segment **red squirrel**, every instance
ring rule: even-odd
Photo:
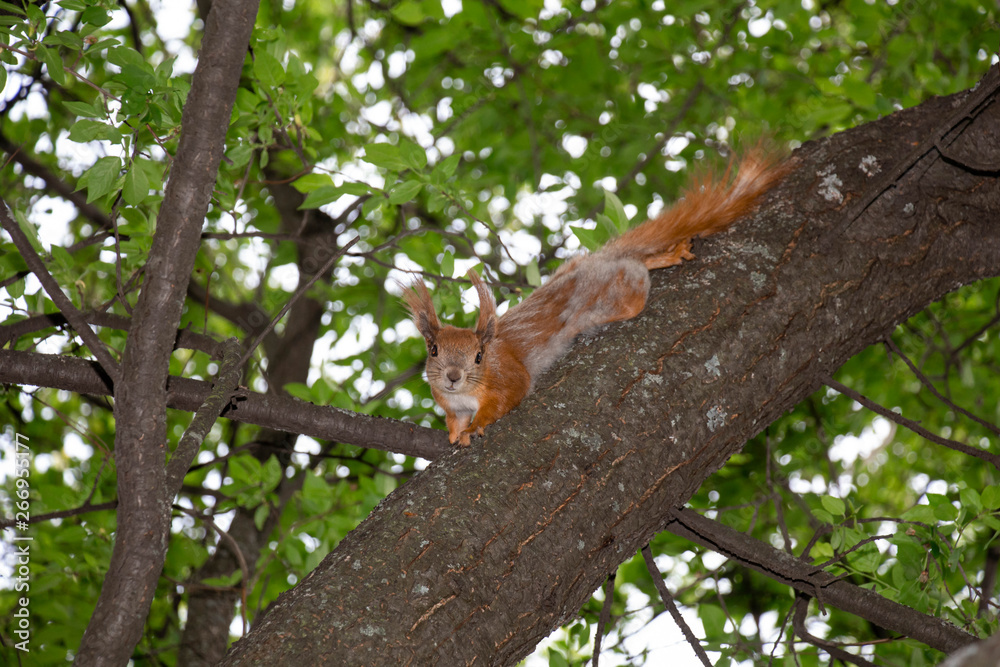
[[[491,291],[475,271],[468,272],[481,300],[479,315],[474,330],[441,325],[426,286],[419,280],[402,295],[428,350],[426,373],[433,397],[445,412],[450,442],[467,447],[472,435],[482,435],[484,428],[509,412],[531,392],[537,378],[566,353],[577,335],[605,323],[634,318],[644,308],[650,284],[649,270],[672,266],[692,258],[691,239],[720,232],[750,211],[758,201],[788,170],[759,151],[750,153],[740,162],[736,178],[730,179],[732,161],[721,178],[710,175],[696,181],[670,209],[609,241],[598,252],[577,256],[561,266],[551,279],[499,318]]]

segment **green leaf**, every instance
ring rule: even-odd
[[[100,121],[85,118],[77,121],[70,129],[69,138],[73,141],[80,143],[84,143],[95,140],[105,140],[113,142],[117,142],[121,140],[122,136],[120,131],[115,127]]]
[[[312,402],[321,405],[329,404],[335,392],[333,388],[323,378],[319,378],[312,384],[311,390]]]
[[[457,153],[450,156],[437,164],[434,169],[434,173],[440,177],[442,183],[453,176],[461,159],[461,155]]]
[[[602,244],[614,237],[619,233],[615,222],[610,219],[606,214],[599,213],[595,216],[597,224],[597,228],[605,237]]]
[[[275,455],[271,455],[262,468],[262,483],[265,489],[269,491],[274,489],[281,480],[283,473],[283,468]]]
[[[367,185],[355,183],[346,183],[340,186],[327,185],[319,187],[308,194],[306,198],[299,207],[300,210],[316,208],[338,200],[345,195],[356,195],[368,194],[370,191]]]
[[[115,76],[115,80],[120,81],[132,89],[145,93],[152,89],[156,84],[156,78],[152,69],[148,64],[144,63],[137,65],[131,63],[127,63],[121,66],[121,72]]]
[[[37,26],[42,26],[46,21],[45,12],[39,7],[32,4],[26,7],[28,19]]]
[[[253,71],[255,75],[262,84],[269,87],[276,87],[281,85],[285,79],[285,71],[280,61],[272,55],[263,50],[254,53]]]
[[[127,65],[139,68],[145,67],[146,63],[145,59],[134,49],[122,45],[117,47],[108,49],[107,57],[108,61],[122,69]]]
[[[80,19],[82,23],[95,27],[102,27],[112,20],[106,9],[100,6],[90,6],[82,12]]]
[[[846,509],[844,501],[842,499],[830,496],[821,496],[821,503],[828,512],[835,517],[844,517]]]
[[[630,227],[629,219],[619,198],[609,190],[605,190],[605,203],[604,212],[614,225],[618,233],[623,233]]]
[[[103,108],[98,108],[94,105],[81,102],[67,101],[62,104],[74,115],[86,118],[97,118],[106,116]]]
[[[13,211],[15,217],[22,232],[28,240],[37,253],[42,254],[46,253],[39,239],[38,232],[35,226],[28,221],[22,209],[18,208]],[[37,292],[44,299],[44,290]],[[42,312],[45,310],[40,308],[39,311]]]
[[[74,267],[74,262],[72,257],[66,249],[59,245],[52,245],[50,248],[50,253],[60,271],[66,272],[67,271]]]
[[[232,146],[226,153],[227,158],[232,162],[234,167],[243,167],[248,163],[252,156],[254,148],[249,142],[244,141]]]
[[[395,171],[401,171],[410,167],[409,163],[402,155],[399,147],[388,143],[377,143],[364,146],[365,154],[362,159],[369,163]]]
[[[6,1],[2,1],[0,4],[0,10],[2,10],[13,15],[22,17],[26,16],[24,9],[22,7]],[[76,2],[81,0],[67,0],[72,2]],[[60,2],[61,5],[65,3]]]
[[[831,545],[825,542],[819,542],[812,548],[811,555],[815,562],[820,563],[825,562],[834,557],[834,551]]]
[[[527,264],[525,268],[526,274],[526,278],[529,284],[534,287],[537,287],[541,285],[541,278],[537,260],[533,260]]]
[[[977,514],[982,511],[983,507],[980,495],[974,488],[966,488],[961,490],[959,495],[960,501],[964,508],[973,515]]]
[[[308,402],[312,402],[312,391],[306,384],[297,382],[295,383],[289,383],[284,385],[283,388],[285,392],[294,397]]]
[[[247,485],[254,486],[259,485],[261,481],[263,464],[259,460],[252,456],[246,455],[240,455],[230,459],[230,474],[237,485]]]
[[[142,168],[137,166],[133,166],[126,175],[124,181],[122,194],[125,201],[132,206],[137,206],[149,195],[149,182]]]
[[[591,252],[597,251],[604,243],[607,239],[607,232],[602,228],[589,229],[584,227],[571,226],[570,229],[584,247]]]
[[[860,571],[868,574],[872,574],[876,572],[881,562],[881,555],[877,547],[873,544],[867,544],[851,554],[849,557],[849,563]]]
[[[422,188],[424,184],[417,181],[410,180],[399,184],[392,189],[389,196],[389,200],[391,204],[396,205],[409,201],[415,198]]]
[[[373,188],[366,183],[358,182],[345,182],[338,187],[342,190],[344,194],[359,196],[369,195],[373,192]]]
[[[929,505],[916,505],[905,512],[901,517],[908,521],[912,521],[931,525],[935,525],[936,519],[933,508]]]
[[[719,607],[712,604],[703,603],[698,606],[698,615],[703,624],[705,632],[707,638],[717,638],[724,634],[726,620],[726,613]]]
[[[83,40],[81,36],[75,33],[67,31],[58,31],[47,36],[42,43],[48,46],[59,47],[64,47],[73,52],[82,50],[84,46]]]
[[[981,496],[983,507],[991,511],[1000,509],[1000,486],[991,485],[984,489]]]
[[[420,3],[414,0],[404,0],[391,9],[391,13],[394,18],[401,23],[412,26],[417,25],[425,20],[425,15]]]
[[[107,156],[99,159],[85,174],[87,178],[87,188],[88,192],[87,201],[91,202],[109,193],[113,188],[121,170],[121,159],[115,156]]]
[[[830,513],[824,510],[817,509],[812,512],[816,519],[826,524],[832,524],[836,523],[834,516]]]
[[[25,278],[21,278],[6,286],[6,290],[9,296],[15,299],[17,299],[23,296],[26,282]]]
[[[409,140],[403,139],[399,144],[400,154],[407,165],[411,168],[418,171],[422,170],[426,167],[427,163],[426,151],[420,146]]]
[[[302,176],[294,181],[292,184],[300,193],[308,193],[320,187],[327,186],[333,187],[334,183],[332,178],[329,174],[319,173],[310,173]]]
[[[443,254],[440,266],[440,274],[446,278],[450,278],[454,277],[454,254],[449,250]]]
[[[261,503],[254,511],[254,524],[258,531],[262,530],[266,521],[270,514],[271,509],[270,505],[266,503]]]
[[[37,50],[36,54],[41,61],[45,64],[50,78],[57,84],[61,86],[65,84],[66,78],[63,61],[58,51],[58,47],[51,48],[47,47],[42,47]]]
[[[928,503],[933,509],[933,514],[936,519],[943,521],[954,521],[958,515],[958,511],[951,502],[947,496],[940,494],[927,494]]]
[[[843,85],[845,96],[858,106],[868,108],[874,106],[876,97],[875,89],[871,86],[869,82],[865,81],[849,78],[844,80]]]

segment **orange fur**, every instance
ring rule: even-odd
[[[672,266],[692,258],[691,239],[722,231],[752,210],[760,198],[785,175],[789,169],[755,150],[740,162],[738,174],[732,179],[732,161],[721,178],[709,177],[698,179],[670,209],[615,238],[594,254],[579,256],[565,263],[545,284],[498,319],[493,295],[475,271],[468,272],[480,297],[480,311],[475,330],[440,325],[429,293],[421,281],[403,294],[414,321],[428,345],[427,376],[435,400],[445,411],[450,441],[465,446],[486,427],[517,406],[532,389],[536,379],[567,351],[576,335],[600,325],[634,317],[644,309],[649,287],[649,270]]]

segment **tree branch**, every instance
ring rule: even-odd
[[[854,390],[828,377],[824,383],[832,389],[856,401],[870,410],[908,429],[930,441],[989,463],[1000,470],[1000,456],[965,444],[957,441],[939,436],[921,427],[918,423],[882,406]]]
[[[118,378],[120,370],[118,363],[110,354],[106,346],[89,326],[83,314],[75,307],[70,299],[62,292],[62,288],[49,272],[24,233],[11,215],[5,202],[0,198],[0,224],[8,233],[28,267],[35,275],[53,302],[87,346],[109,376],[114,379]]]
[[[184,478],[192,462],[197,455],[205,438],[225,406],[231,400],[239,382],[241,366],[239,356],[240,349],[236,339],[232,338],[222,344],[223,353],[218,375],[205,401],[195,414],[180,440],[167,465],[166,474],[166,491],[172,497],[178,493]]]
[[[824,571],[819,571],[810,563],[785,553],[749,536],[703,516],[689,508],[678,511],[675,518],[665,526],[668,531],[719,553],[736,562],[812,597],[823,603],[864,618],[877,625],[920,641],[940,651],[949,652],[974,641],[975,637],[949,623],[887,599],[874,592],[854,585]]]
[[[202,48],[182,116],[180,140],[158,218],[142,288],[123,356],[121,382],[115,384],[116,454],[119,506],[115,546],[97,605],[82,639],[76,659],[78,665],[125,664],[138,644],[163,565],[169,534],[172,495],[167,488],[165,472],[167,379],[170,358],[186,291],[200,244],[201,226],[208,209],[258,4],[257,0],[216,0],[207,20]]]
[[[661,600],[699,659],[705,667],[711,667],[712,664],[705,650],[680,613],[656,565],[648,543],[641,550],[644,561],[655,586],[660,594]]]

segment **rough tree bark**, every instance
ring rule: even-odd
[[[131,331],[123,355],[120,377],[115,387],[115,453],[119,502],[115,545],[96,608],[83,637],[76,659],[79,665],[126,665],[142,635],[143,628],[162,570],[168,542],[173,493],[166,485],[166,380],[184,296],[200,243],[200,232],[214,185],[242,67],[256,15],[257,0],[219,0],[207,23],[205,39],[183,114],[180,142],[167,186]]]
[[[661,531],[696,489],[750,438],[814,390],[846,360],[951,289],[1000,273],[1000,180],[986,170],[1000,158],[996,129],[1000,110],[981,94],[997,81],[993,71],[978,90],[932,101],[804,147],[794,155],[798,167],[756,213],[726,235],[694,244],[698,260],[655,274],[649,304],[641,316],[585,338],[541,381],[537,392],[470,447],[449,453],[391,495],[297,587],[281,596],[227,656],[226,665],[269,664],[405,665],[515,664],[554,628],[569,620],[609,573]]]

